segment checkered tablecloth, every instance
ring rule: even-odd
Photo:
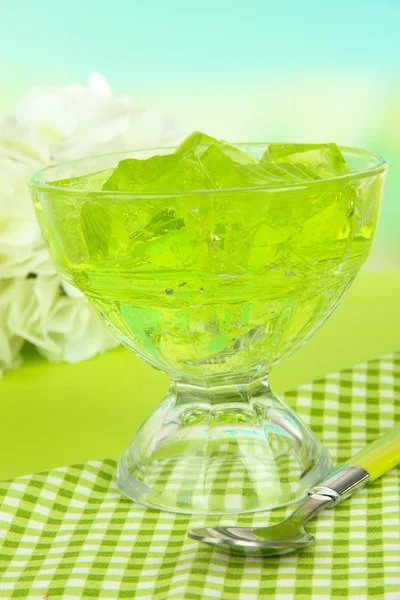
[[[321,513],[306,529],[318,539],[315,546],[284,557],[264,559],[230,556],[186,538],[189,527],[206,524],[260,524],[281,519],[287,510],[279,509],[271,515],[261,514],[222,518],[193,517],[146,510],[121,497],[113,481],[115,460],[107,460],[55,469],[49,472],[21,477],[0,484],[0,598],[31,598],[77,600],[83,598],[161,600],[201,600],[211,598],[234,600],[272,599],[277,600],[330,600],[334,598],[400,600],[400,469],[392,471],[336,508]],[[285,398],[321,438],[337,462],[343,461],[400,422],[400,352],[331,376],[285,394]]]

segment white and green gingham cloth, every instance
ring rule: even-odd
[[[199,600],[216,598],[224,600],[329,600],[336,598],[358,600],[400,600],[400,469],[390,472],[336,508],[325,511],[307,525],[307,530],[316,537],[316,545],[287,556],[265,559],[231,556],[187,538],[187,529],[208,524],[265,524],[270,516],[262,513],[222,518],[178,515],[141,508],[120,495],[113,481],[116,461],[107,459],[21,477],[0,484],[0,598],[80,600],[84,599]],[[400,352],[335,374],[285,394],[285,398],[320,437],[339,464],[400,422]],[[287,511],[279,508],[272,515],[273,522],[278,522]]]

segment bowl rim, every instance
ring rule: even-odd
[[[80,189],[58,186],[51,182],[42,181],[43,175],[52,170],[65,165],[71,165],[95,159],[102,159],[114,156],[124,156],[132,158],[136,154],[161,151],[165,154],[176,149],[179,146],[164,146],[109,153],[79,158],[49,165],[33,173],[29,181],[31,188],[85,196],[90,195],[109,197],[149,197],[153,198],[160,197],[170,197],[197,194],[212,194],[265,191],[281,193],[284,191],[304,189],[324,185],[330,182],[351,180],[356,180],[384,173],[389,168],[389,161],[381,154],[355,147],[338,145],[340,151],[367,156],[375,160],[375,164],[368,168],[323,179],[289,183],[285,185],[265,185],[237,188],[197,189],[193,190],[155,191],[146,192],[142,191],[120,191],[87,189]],[[265,147],[274,142],[228,142],[238,147]],[[288,144],[292,142],[283,142]]]

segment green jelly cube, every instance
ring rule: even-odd
[[[179,145],[175,151],[175,154],[183,156],[184,155],[190,155],[199,156],[204,152],[212,145],[218,145],[221,143],[213,138],[207,135],[197,131],[193,132],[193,133],[186,137],[184,141]]]
[[[40,220],[42,228],[45,232],[50,226],[49,233],[46,237],[56,263],[62,266],[69,263],[74,264],[86,261],[90,253],[86,241],[86,234],[81,217],[82,206],[88,206],[87,200],[101,190],[104,183],[112,173],[113,169],[104,170],[71,178],[53,181],[49,184],[60,188],[58,192],[50,191],[45,197],[50,201],[46,203],[46,211],[40,210]],[[93,223],[94,230],[94,237],[97,241],[100,229],[107,236],[107,227],[103,220],[104,213],[100,213],[98,221],[96,215],[96,223]],[[102,241],[103,255],[107,255]],[[88,193],[74,193],[75,191]],[[89,230],[93,224],[89,223]]]
[[[114,172],[114,168],[110,168],[104,170],[76,177],[55,181],[51,182],[51,185],[64,188],[70,188],[76,190],[84,190],[89,192],[94,191],[101,191],[105,183]]]
[[[214,186],[219,189],[236,188],[243,188],[263,186],[271,186],[291,183],[292,179],[284,176],[281,169],[276,169],[256,163],[245,164],[236,162],[225,152],[225,149],[212,144],[199,158]]]
[[[160,177],[146,186],[145,191],[164,192],[199,190],[205,190],[214,189],[214,185],[211,180],[200,161],[196,157],[188,156],[183,156],[173,155],[176,161],[173,165],[175,167],[168,170]]]
[[[133,192],[160,192],[183,191],[203,189],[210,189],[214,187],[201,164],[195,157],[169,154],[165,155],[157,155],[146,160],[126,159],[120,162],[111,176],[103,186],[103,190]]]
[[[248,187],[249,183],[244,174],[239,171],[235,162],[216,145],[211,145],[200,157],[199,159],[204,168],[205,171],[215,187],[219,189]]]
[[[179,155],[190,155],[200,157],[212,146],[216,147],[235,162],[242,164],[249,164],[255,162],[251,156],[236,146],[220,141],[200,132],[194,132],[187,137],[174,152]]]
[[[158,155],[143,160],[131,158],[125,159],[120,162],[104,185],[103,190],[132,192],[130,191],[145,191],[146,187],[167,173],[171,170],[175,170],[178,162],[178,158],[170,153],[166,155]]]
[[[282,144],[274,143],[269,145],[262,158],[260,163],[268,163],[273,162],[284,168],[294,175],[298,176],[299,180],[324,179],[351,172],[339,149],[336,144],[332,143],[318,144]]]

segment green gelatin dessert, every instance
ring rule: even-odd
[[[364,202],[361,185],[356,179],[340,178],[351,171],[336,144],[271,144],[262,152],[221,142],[195,131],[174,151],[146,158],[125,158],[113,169],[56,182],[67,189],[87,189],[91,192],[55,207],[52,217],[60,223],[58,260],[66,278],[84,292],[125,344],[147,361],[171,373],[182,374],[191,381],[214,381],[227,376],[251,377],[254,371],[266,371],[305,341],[337,303],[369,252],[378,212],[373,206],[360,220],[357,203]],[[115,202],[113,192],[127,192]],[[96,190],[109,193],[97,197]]]
[[[79,160],[48,168],[32,180],[33,198],[41,228],[53,260],[62,277],[81,290],[121,342],[148,363],[172,376],[170,391],[141,426],[119,462],[116,481],[121,492],[146,506],[182,512],[215,514],[264,510],[299,500],[332,469],[328,452],[288,406],[273,395],[267,379],[271,368],[306,342],[336,307],[369,254],[376,226],[387,166],[375,154],[328,144],[228,144],[196,131],[175,148],[141,151]],[[127,374],[127,396],[130,402],[147,403]]]

